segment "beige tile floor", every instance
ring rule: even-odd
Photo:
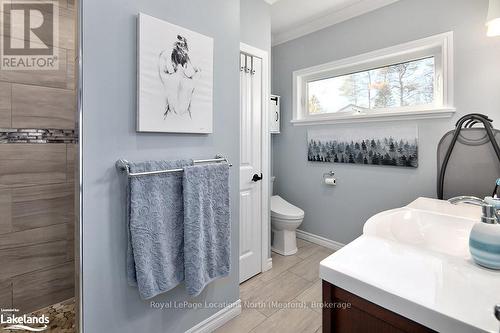
[[[219,333],[256,333],[267,332],[286,333],[321,332],[321,310],[318,306],[321,302],[321,281],[319,277],[319,262],[331,254],[332,250],[298,239],[298,253],[291,256],[282,256],[272,253],[273,269],[258,275],[240,285],[240,296],[242,303],[242,314],[215,331]]]

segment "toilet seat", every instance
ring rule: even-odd
[[[304,211],[301,209],[289,203],[279,196],[271,196],[271,218],[277,218],[281,220],[300,220],[304,218]]]

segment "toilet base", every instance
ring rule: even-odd
[[[284,256],[288,256],[297,253],[298,249],[297,247],[296,234],[295,230],[292,231],[288,230],[280,230],[272,229],[273,235],[273,243],[271,249],[272,251]]]

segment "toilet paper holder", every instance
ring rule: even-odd
[[[335,186],[336,184],[336,180],[334,171],[330,171],[328,172],[323,174],[323,181],[326,185]]]

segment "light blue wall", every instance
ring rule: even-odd
[[[151,159],[209,158],[218,153],[226,154],[235,166],[239,165],[239,76],[238,69],[240,33],[239,2],[231,0],[105,0],[83,0],[83,7],[83,67],[83,103],[84,107],[82,140],[83,146],[83,311],[85,332],[133,333],[140,332],[183,332],[219,310],[215,308],[198,310],[157,310],[150,308],[150,303],[140,300],[137,290],[127,285],[125,260],[126,250],[125,185],[113,164],[119,157],[135,161]],[[215,41],[214,60],[214,135],[180,135],[135,133],[136,105],[136,16],[139,11],[212,37]],[[238,184],[239,168],[231,168],[232,233],[232,271],[230,277],[213,282],[195,301],[220,302],[234,302],[239,298],[238,277]],[[155,301],[189,301],[182,286],[160,297]]]
[[[269,52],[271,51],[271,6],[263,0],[240,0],[240,13],[241,41],[247,44]]]
[[[436,150],[438,141],[445,132],[453,128],[458,117],[468,113],[477,112],[489,114],[495,121],[496,125],[500,125],[500,38],[486,38],[485,33],[488,0],[402,0],[389,6],[278,46],[273,47],[273,92],[282,96],[282,134],[273,137],[274,172],[277,177],[276,187],[279,194],[289,201],[305,210],[305,219],[301,229],[342,243],[348,243],[361,234],[364,222],[375,213],[407,204],[419,196],[436,197]],[[458,112],[453,119],[418,121],[420,141],[420,164],[417,170],[388,167],[332,164],[315,164],[307,162],[306,134],[308,127],[293,127],[290,123],[292,116],[292,71],[367,52],[451,30],[455,32],[455,102]],[[327,187],[322,184],[322,173],[334,169],[338,178],[338,187]],[[343,126],[324,126],[318,128],[366,128],[368,125],[347,125]],[[470,178],[475,175],[463,175]]]

